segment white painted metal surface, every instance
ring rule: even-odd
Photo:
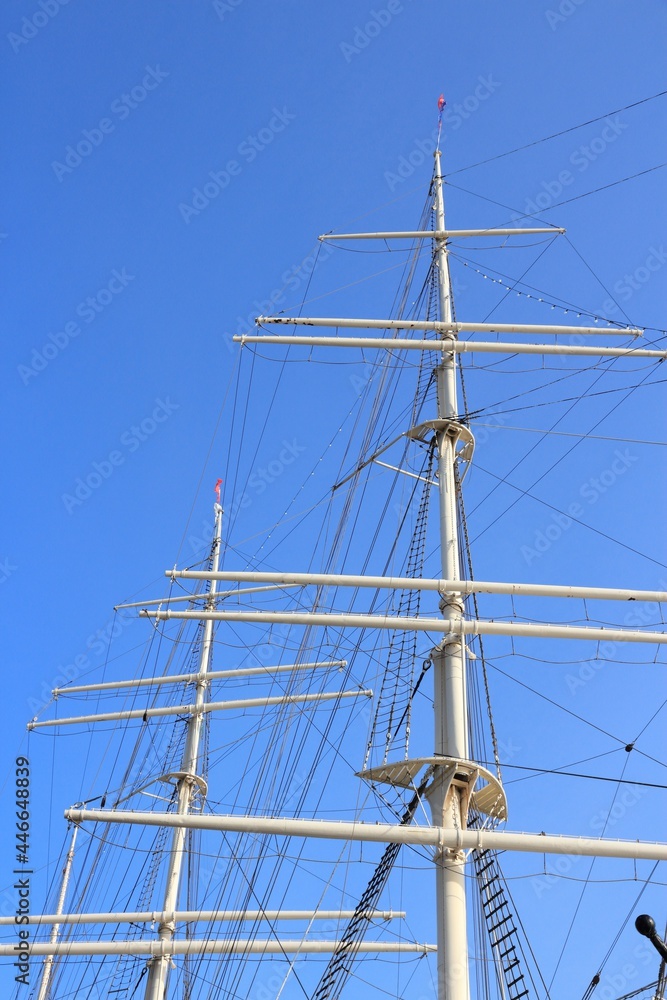
[[[86,685],[74,685],[53,689],[54,698],[64,694],[97,691],[104,691],[140,687],[151,687],[166,684],[191,683],[199,677],[197,673],[187,673],[147,678],[141,678]],[[342,668],[347,665],[346,659],[286,665],[231,669],[218,671],[208,671],[208,680],[258,676],[269,677],[276,674],[314,669],[325,669]],[[215,578],[220,578],[218,573]]]
[[[230,815],[224,816],[193,814],[182,816],[167,813],[78,809],[67,809],[64,814],[70,822],[131,823],[154,826],[184,826],[190,829],[248,832],[263,836],[269,834],[339,840],[443,846],[458,850],[507,850],[543,854],[560,854],[654,860],[667,860],[667,843],[616,840],[487,830],[458,830],[433,826],[423,827],[383,824]]]
[[[243,335],[234,335],[233,340],[240,343],[254,343],[395,350],[425,350],[446,353],[479,353],[605,357],[627,357],[665,359],[667,351],[658,351],[640,348],[614,348],[560,344],[535,344],[496,342],[437,340],[417,340],[388,338],[314,337],[295,335]]]
[[[479,593],[593,599],[623,601],[667,602],[667,591],[540,584],[517,582],[494,582],[474,580],[453,580],[374,576],[347,574],[330,574],[289,572],[243,571],[229,570],[218,572],[215,578],[222,581],[264,581],[284,584],[326,586],[342,586],[400,590],[409,589],[446,593],[472,594]],[[165,571],[165,576],[177,579],[206,580],[213,578],[209,571],[171,569]]]
[[[157,923],[163,921],[171,921],[187,923],[198,922],[274,921],[325,920],[351,919],[357,910],[181,910],[166,914],[162,911],[128,911],[30,915],[30,925],[66,924],[70,925],[112,923]],[[406,918],[406,911],[392,910],[370,910],[363,913],[365,919],[383,921]],[[0,926],[16,926],[15,917],[0,916]]]
[[[466,620],[459,625],[455,619],[443,619],[387,616],[355,613],[242,611],[238,612],[176,611],[142,611],[143,616],[158,620],[211,618],[215,620],[302,625],[324,625],[363,628],[374,628],[449,633],[460,629],[463,635],[505,635],[611,641],[618,642],[667,643],[667,633],[654,631],[611,628],[558,625],[551,624]]]
[[[57,947],[60,925],[68,922],[64,919],[63,911],[73,864],[76,842],[79,830],[79,826],[74,826],[63,871],[56,912],[51,921],[53,925],[49,939],[49,945],[53,948]],[[53,972],[53,952],[47,953],[43,965],[37,997],[37,1000],[47,1000],[50,990]],[[30,923],[34,922],[31,914]]]
[[[436,887],[438,998],[450,1000],[469,1000],[470,990],[468,963],[466,881],[466,857],[459,847],[438,842],[434,856]],[[443,640],[431,653],[434,670],[434,753],[443,757],[465,759],[469,758],[469,746],[466,677],[466,651],[463,639],[463,603],[459,594],[449,593],[443,596],[441,609],[448,622]],[[437,419],[446,423],[436,433],[437,451],[441,572],[444,579],[460,580],[458,516],[457,448],[458,438],[457,364],[455,354],[446,352],[436,370]],[[436,769],[427,797],[434,826],[460,829],[466,825],[466,813],[460,789],[446,780],[442,769]],[[451,332],[450,337],[456,338],[458,331],[453,321],[454,313],[446,241],[438,239],[435,246],[440,318]],[[441,152],[435,152],[435,197],[436,229],[446,230],[441,170]]]
[[[562,235],[567,231],[562,228],[552,227],[548,228],[513,228],[444,230],[439,228],[435,230],[394,232],[359,233],[339,234],[332,233],[320,235],[319,240],[324,241],[334,241],[342,239],[399,239],[403,238],[412,239],[429,239],[444,240],[454,238],[460,238],[488,236],[488,237],[544,234],[551,235]]]
[[[438,1000],[469,1000],[465,880],[467,851],[493,850],[658,860],[667,860],[667,844],[466,829],[467,802],[460,783],[445,774],[454,757],[464,770],[468,755],[465,636],[482,634],[658,644],[667,642],[666,632],[538,623],[465,620],[462,597],[473,592],[609,600],[666,601],[667,592],[460,580],[456,464],[464,428],[457,423],[456,355],[467,352],[665,359],[667,351],[546,344],[459,341],[458,334],[479,333],[637,337],[644,331],[633,328],[455,322],[448,268],[447,240],[471,236],[504,237],[565,232],[554,228],[466,230],[446,230],[439,151],[436,153],[435,188],[436,230],[326,235],[321,240],[368,239],[431,239],[437,267],[440,321],[259,317],[259,324],[402,331],[433,331],[440,339],[244,335],[233,338],[238,342],[439,352],[437,380],[438,419],[416,429],[430,426],[437,448],[442,580],[303,573],[218,572],[223,510],[217,505],[212,571],[166,571],[172,579],[209,580],[210,593],[170,598],[172,602],[206,601],[206,608],[185,611],[147,607],[158,602],[132,603],[150,620],[188,619],[205,623],[197,673],[65,687],[53,694],[147,688],[163,684],[194,683],[196,688],[193,704],[112,712],[30,723],[30,728],[188,715],[187,734],[180,770],[166,777],[176,784],[177,804],[175,813],[73,808],[64,814],[71,823],[131,824],[172,830],[164,898],[159,912],[64,914],[67,868],[56,912],[32,920],[53,927],[49,941],[30,944],[30,954],[46,956],[40,1000],[49,994],[52,955],[144,955],[149,957],[146,998],[164,1000],[173,956],[189,954],[330,954],[341,947],[338,941],[225,939],[213,934],[205,940],[177,938],[177,922],[349,919],[355,911],[269,910],[192,911],[176,909],[186,856],[185,839],[188,830],[246,833],[255,837],[276,836],[415,845],[434,848],[437,894]],[[203,813],[195,799],[206,792],[199,765],[202,719],[210,711],[312,703],[373,696],[369,689],[207,702],[211,679],[275,675],[287,671],[345,666],[346,661],[209,671],[214,622],[415,630],[442,634],[442,640],[431,655],[434,666],[434,757],[388,764],[368,776],[400,785],[402,773],[427,762],[433,776],[427,794],[434,825],[373,824]],[[440,594],[443,618],[410,617],[334,612],[217,610],[216,602],[224,596],[241,596],[276,587],[251,587],[244,591],[217,592],[218,581],[267,583],[279,587],[314,586],[416,589]],[[60,925],[100,924],[142,922],[158,924],[158,937],[146,940],[58,940]],[[434,952],[435,945],[400,941],[355,943],[354,948],[366,954]],[[392,919],[400,913],[373,910],[368,919]],[[0,955],[14,955],[14,945],[0,947]],[[367,461],[371,461],[391,446],[391,441]],[[504,811],[491,814],[504,820]]]
[[[255,321],[257,325],[279,325],[336,328],[418,330],[457,334],[464,333],[490,332],[504,334],[575,335],[585,336],[592,335],[639,336],[644,333],[641,328],[605,327],[596,326],[590,327],[565,325],[515,324],[479,322],[456,322],[451,319],[434,320],[346,318],[293,317],[283,316],[260,316]]]
[[[214,702],[197,702],[193,704],[129,710],[95,714],[32,722],[27,725],[29,730],[58,726],[115,721],[147,719],[156,717],[189,715],[193,717],[199,717],[209,712],[273,706],[278,705],[333,701],[346,698],[361,697],[372,697],[372,689],[358,689],[346,691],[284,696],[275,696]]]
[[[182,940],[178,939],[165,940],[89,941],[75,942],[65,941],[54,944],[36,942],[29,947],[31,956],[49,955],[68,956],[113,955],[151,955],[150,969],[160,969],[163,964],[171,968],[171,955],[222,954],[258,955],[271,954],[331,954],[342,946],[339,941],[331,941],[272,939],[264,941],[256,939],[243,940],[231,939]],[[365,942],[355,946],[355,950],[368,954],[417,953],[426,954],[437,951],[435,945],[401,941]],[[0,957],[14,957],[16,953],[13,945],[1,945]],[[157,994],[161,1000],[164,994]],[[148,986],[152,988],[150,977]]]

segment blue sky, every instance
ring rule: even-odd
[[[386,259],[322,253],[314,277],[308,275],[318,235],[330,230],[415,228],[428,186],[438,94],[446,95],[443,168],[450,177],[446,215],[451,226],[500,225],[528,213],[568,229],[568,236],[531,271],[534,284],[550,295],[616,320],[626,318],[609,303],[609,292],[636,325],[664,329],[667,246],[663,170],[587,195],[665,161],[665,96],[618,112],[664,90],[665,3],[660,0],[517,0],[509,5],[418,0],[259,3],[254,0],[152,4],[24,0],[6,5],[2,14],[5,153],[1,250],[5,266],[4,461],[2,568],[5,721],[0,761],[10,778],[14,756],[26,747],[24,726],[56,676],[84,655],[95,669],[103,662],[93,637],[110,631],[114,604],[135,594],[160,597],[164,568],[192,560],[210,512],[211,484],[225,476],[226,505],[238,507],[235,540],[259,547],[295,493],[289,477],[258,478],[246,508],[228,444],[236,351],[230,339],[271,301],[285,309],[390,266]],[[560,509],[576,503],[597,532],[561,522],[557,543],[531,557],[540,533],[558,534],[548,508],[523,504],[494,529],[498,510],[516,497],[506,485],[471,520],[472,536],[488,528],[478,555],[478,577],[665,588],[663,449],[604,442],[579,447],[543,482],[543,497]],[[295,461],[316,465],[319,434],[331,436],[354,402],[347,371],[331,390],[320,368],[290,382],[281,414],[264,434],[260,427],[273,372],[263,370],[245,430],[260,469],[291,442]],[[638,668],[630,680],[612,666],[578,687],[580,666],[544,676],[526,661],[516,676],[611,731],[638,732],[665,695],[653,669]],[[561,426],[608,436],[665,440],[664,398],[659,385],[636,394],[608,420],[606,397],[592,398]],[[500,262],[474,247],[471,266],[453,263],[461,318],[478,316],[491,300],[476,269],[518,277],[529,261],[526,250]],[[471,507],[488,491],[491,474],[503,475],[529,448],[530,433],[478,430],[480,470],[470,477]],[[524,733],[516,720],[535,711],[535,702],[498,676],[499,725],[522,763],[544,766],[540,735]],[[313,312],[370,315],[386,306],[391,274],[312,305]],[[597,739],[556,713],[552,730],[562,742],[548,766],[593,755]],[[577,816],[547,789],[541,793],[552,828],[575,832]],[[470,170],[473,164],[586,122],[592,124]],[[485,407],[512,394],[489,378],[477,387]],[[538,410],[494,420],[523,427],[542,426]],[[645,760],[629,776],[663,781],[664,771]],[[527,463],[514,480],[526,490],[544,469]],[[646,753],[664,757],[656,727],[647,733]],[[517,786],[518,817],[529,799],[527,782]],[[635,384],[649,369],[627,367],[626,384]],[[589,483],[614,469],[613,488]],[[10,804],[3,808],[3,844],[11,823]],[[647,805],[647,829],[662,800]],[[561,439],[547,455],[554,460],[566,448]],[[583,788],[572,809],[587,809]]]

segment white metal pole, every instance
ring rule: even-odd
[[[522,354],[540,356],[607,357],[619,357],[663,359],[667,357],[667,351],[659,350],[628,348],[614,348],[572,345],[568,344],[514,343],[499,341],[460,341],[455,339],[433,340],[387,338],[301,336],[297,335],[254,335],[242,334],[233,336],[233,341],[241,343],[277,344],[345,348],[365,348],[383,350],[423,350],[440,352],[444,354],[463,353]]]
[[[339,940],[263,939],[209,938],[203,940],[185,939],[169,942],[168,948],[162,941],[136,938],[125,940],[100,940],[64,941],[58,944],[36,943],[31,948],[31,955],[57,954],[61,956],[119,955],[153,955],[153,963],[163,959],[171,963],[171,955],[266,955],[307,954],[322,955],[351,950],[351,946]],[[393,940],[389,941],[362,941],[354,944],[354,951],[370,955],[400,953],[425,954],[435,951],[435,944]],[[16,957],[13,945],[0,945],[0,958]],[[209,995],[220,996],[217,992]]]
[[[140,616],[158,620],[211,618],[221,621],[240,621],[256,623],[278,623],[384,629],[403,631],[408,630],[450,633],[456,630],[464,635],[508,635],[545,638],[561,638],[596,641],[654,643],[663,644],[667,642],[667,632],[621,628],[558,625],[545,623],[464,619],[455,623],[451,619],[374,614],[327,612],[237,612],[197,611],[175,612],[165,611],[140,611]],[[169,713],[169,709],[148,710],[160,714]],[[37,728],[41,723],[30,722],[27,729]],[[65,721],[56,719],[48,723],[56,725]]]
[[[357,914],[357,910],[186,910],[167,915],[156,911],[119,911],[30,915],[30,925],[66,924],[71,925],[139,923],[154,923],[167,919],[188,923],[201,922],[260,922],[312,920],[349,920]],[[407,915],[406,911],[369,909],[363,913],[365,919],[385,922],[396,919],[404,919]],[[15,916],[5,917],[0,916],[0,926],[15,926]]]
[[[438,846],[435,855],[436,868],[438,1000],[469,1000],[469,988],[465,883],[465,854],[460,850]],[[452,630],[432,653],[434,671],[435,754],[467,760],[468,750],[464,647],[461,630],[457,628],[463,617],[463,605],[459,594],[449,593],[442,596],[441,611],[452,622]],[[440,532],[442,577],[452,581],[460,578],[456,480],[455,473],[457,430],[453,422],[437,432]],[[437,772],[428,795],[434,825],[461,830],[465,822],[459,790],[447,784]],[[440,420],[457,421],[456,354],[452,352],[444,355],[436,371],[438,416]],[[440,320],[447,324],[454,324],[454,316],[446,240],[438,239],[435,244],[440,310]],[[440,157],[440,150],[436,150],[434,171],[436,230],[445,232],[445,220]],[[448,336],[454,340],[457,334],[453,329]]]
[[[268,835],[375,843],[394,843],[433,846],[444,845],[453,849],[480,852],[487,850],[512,851],[533,853],[667,861],[667,842],[630,841],[546,834],[508,832],[483,829],[464,830],[431,826],[295,819],[290,817],[266,817],[235,815],[197,814],[182,816],[164,812],[142,812],[129,810],[83,809],[67,809],[64,818],[77,823],[104,823],[175,827],[182,825],[190,829],[212,830],[247,833],[259,837]]]
[[[62,880],[56,910],[56,921],[53,925],[49,939],[49,946],[54,947],[57,941],[61,923],[58,919],[63,915],[66,896],[73,860],[76,841],[79,827],[75,825],[73,830],[69,848],[62,874]],[[53,951],[45,955],[37,1000],[47,1000],[50,988],[53,971]]]
[[[194,795],[200,789],[194,779],[199,773],[199,752],[204,714],[202,710],[209,684],[208,674],[213,640],[213,620],[206,620],[201,644],[194,710],[189,720],[181,766],[182,775],[177,784],[178,805],[177,814],[182,815],[190,813]],[[174,944],[175,922],[172,918],[159,923],[158,934],[162,951],[151,960],[145,994],[146,1000],[164,1000],[167,992],[167,981],[172,962],[171,952]],[[175,828],[173,835],[162,911],[172,915],[177,906],[185,854],[186,828]],[[223,509],[217,502],[214,506],[215,524],[211,564],[212,571],[218,571],[221,543]],[[216,580],[212,579],[205,608],[209,610],[215,606]]]
[[[489,332],[503,334],[524,334],[557,335],[576,334],[582,336],[595,335],[641,336],[644,331],[640,328],[602,327],[589,327],[566,325],[512,324],[477,322],[460,322],[440,320],[386,319],[360,318],[293,317],[288,316],[260,316],[255,320],[258,326],[273,325],[300,326],[332,328],[419,330],[437,331],[443,333],[472,333]]]
[[[452,238],[475,237],[487,236],[491,237],[541,234],[562,235],[567,231],[562,228],[550,227],[548,228],[502,228],[492,229],[438,230],[390,232],[360,233],[341,234],[330,233],[319,236],[319,241],[349,239],[380,239],[384,240],[393,238],[406,239],[433,239],[444,240]]]
[[[220,571],[215,578],[221,581],[270,581],[280,585],[299,585],[367,587],[374,589],[412,589],[438,592],[443,591],[453,591],[462,594],[483,593],[628,601],[667,602],[667,591],[662,591],[542,584],[469,580],[454,581],[433,579],[342,574],[328,574],[297,572],[239,571]],[[171,569],[164,572],[166,577],[175,579],[208,580],[212,578],[208,571]],[[84,690],[84,687],[69,687],[57,690],[72,692]],[[336,661],[333,665],[348,665],[343,661]]]

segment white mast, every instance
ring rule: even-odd
[[[61,923],[60,919],[64,911],[64,906],[74,857],[76,841],[79,827],[75,825],[73,829],[70,844],[62,874],[61,886],[57,903],[55,921],[52,928],[49,940],[49,945],[53,946],[57,943]],[[54,960],[52,952],[45,957],[37,996],[37,1000],[48,1000],[52,977]]]
[[[465,881],[465,856],[462,851],[439,847],[435,852],[439,1000],[469,1000]],[[463,605],[459,594],[449,593],[444,595],[440,605],[442,613],[452,624],[451,631],[432,652],[434,668],[435,755],[462,760],[468,759],[467,715],[465,683],[465,649],[462,632],[457,626],[462,621]],[[458,580],[460,576],[457,511],[456,446],[461,428],[457,421],[456,355],[452,352],[445,355],[437,370],[437,393],[438,425],[436,429],[442,577],[449,580]],[[462,804],[460,787],[446,778],[446,768],[437,769],[428,794],[434,825],[458,829],[465,828],[467,810]],[[446,239],[435,240],[440,319],[446,323],[453,323],[454,317]],[[435,193],[436,231],[445,232],[445,222],[439,148],[435,153],[434,187]]]
[[[195,708],[188,721],[186,738],[180,772],[171,776],[176,780],[178,803],[176,813],[181,816],[190,813],[194,800],[198,795],[203,802],[206,792],[206,784],[199,775],[201,731],[204,715],[202,708],[205,702],[209,681],[208,674],[212,650],[214,621],[207,619],[204,623],[199,662],[199,669],[196,681]],[[185,853],[186,828],[176,828],[173,833],[162,912],[171,916],[159,924],[158,933],[164,952],[151,960],[145,995],[146,1000],[165,1000],[169,971],[173,963],[169,947],[175,936],[175,922],[172,916],[177,907]],[[214,506],[215,524],[211,564],[213,572],[218,570],[220,553],[223,509],[217,502]],[[215,607],[216,580],[212,579],[205,608],[210,611]]]
[[[667,357],[667,351],[458,340],[466,332],[537,333],[553,336],[569,332],[639,337],[641,329],[594,328],[457,322],[454,313],[446,242],[453,236],[519,235],[540,232],[559,234],[561,229],[446,231],[440,149],[436,151],[432,189],[436,224],[431,232],[344,234],[336,238],[431,238],[439,292],[439,316],[436,321],[261,317],[257,323],[434,331],[439,339],[241,335],[240,341],[437,351],[437,417],[409,429],[367,458],[335,488],[349,481],[403,437],[434,443],[437,450],[441,579],[401,578],[315,573],[218,570],[223,509],[216,503],[211,567],[207,572],[167,570],[169,578],[210,580],[210,592],[195,597],[206,604],[193,610],[145,609],[139,614],[156,620],[189,619],[205,621],[197,673],[68,687],[69,693],[189,681],[196,685],[194,703],[31,722],[28,728],[182,714],[190,715],[180,771],[162,777],[176,784],[177,806],[173,812],[70,808],[64,816],[76,825],[84,822],[157,826],[173,830],[164,898],[158,913],[65,914],[65,881],[56,912],[41,919],[55,925],[49,942],[33,945],[33,955],[47,955],[43,990],[48,989],[51,955],[117,954],[149,956],[146,1000],[165,1000],[174,955],[339,953],[350,941],[217,939],[176,938],[176,922],[239,919],[293,919],[323,917],[327,911],[178,911],[188,830],[248,832],[254,835],[420,845],[434,849],[437,915],[438,1000],[470,1000],[465,879],[466,852],[507,850],[600,857],[666,859],[667,844],[501,832],[492,828],[506,819],[505,794],[497,777],[469,758],[465,636],[479,634],[536,636],[597,641],[666,643],[667,632],[540,623],[482,621],[464,616],[464,597],[470,593],[525,594],[547,597],[665,601],[667,592],[571,586],[461,580],[457,493],[464,467],[472,458],[474,438],[458,418],[456,356],[465,350],[505,353]],[[199,763],[203,715],[224,709],[372,696],[364,689],[216,702],[206,698],[212,678],[342,666],[345,660],[214,671],[209,670],[215,620],[441,632],[442,640],[430,655],[434,666],[434,755],[384,763],[359,772],[363,779],[414,790],[418,773],[431,779],[426,794],[432,814],[432,826],[330,821],[271,816],[202,814],[206,790]],[[441,617],[432,618],[330,611],[215,610],[221,596],[272,589],[263,587],[221,592],[216,589],[220,580],[288,586],[340,586],[438,591]],[[158,939],[91,940],[74,943],[58,939],[58,924],[143,921],[149,918],[159,920]],[[432,952],[433,945],[399,941],[357,943],[360,952]],[[489,821],[468,830],[468,808]],[[0,956],[13,955],[13,945],[0,945]]]

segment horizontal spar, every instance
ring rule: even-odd
[[[119,604],[114,607],[114,611],[144,607],[148,605],[157,605],[175,603],[177,602],[214,601],[222,600],[229,597],[242,597],[248,594],[269,591],[277,589],[273,587],[254,587],[241,590],[237,588],[232,590],[209,593],[173,596],[168,596],[158,599],[141,602],[134,602]]]
[[[486,229],[438,230],[391,232],[330,234],[319,235],[319,241],[346,239],[425,239],[429,238],[441,240],[445,239],[487,236],[493,237],[502,236],[547,234],[552,235],[563,235],[567,230],[560,228],[552,227],[550,228],[532,228],[516,229],[508,228]]]
[[[487,332],[508,334],[583,335],[641,336],[644,332],[641,328],[621,327],[590,327],[561,325],[516,324],[477,322],[456,322],[398,319],[388,319],[291,317],[283,316],[260,316],[255,321],[256,325],[294,325],[333,328],[419,330],[447,333]]]
[[[26,943],[25,949],[30,956],[129,955],[163,956],[205,954],[330,954],[350,948],[367,954],[380,953],[415,953],[425,954],[436,951],[436,945],[397,941],[387,942],[365,942],[348,944],[338,941],[296,940],[273,939],[269,941],[232,939],[224,940],[211,939],[201,940],[141,940],[133,939],[125,941],[92,941],[74,942],[70,941]],[[0,946],[0,957],[17,957],[17,944]]]
[[[483,830],[467,830],[433,827],[245,816],[187,814],[77,809],[65,810],[64,817],[72,823],[96,822],[175,827],[245,833],[352,841],[411,844],[461,850],[507,850],[545,854],[574,854],[587,856],[658,860],[667,860],[667,844],[659,843]]]
[[[242,571],[206,571],[173,569],[164,571],[167,578],[179,579],[232,581],[241,582],[268,582],[285,585],[347,586],[380,589],[409,589],[447,593],[468,594],[479,593],[632,601],[667,602],[667,591],[659,591],[575,586],[469,580],[453,580],[356,575],[350,574],[328,574],[288,572]]]
[[[165,610],[161,611],[142,611],[139,615],[157,620],[180,619],[235,621],[251,623],[281,623],[297,625],[315,625],[449,633],[468,635],[504,635],[622,642],[667,643],[667,633],[622,629],[555,625],[549,624],[464,620],[457,622],[441,619],[356,614],[352,613],[300,612],[242,612],[190,611],[182,612]]]
[[[329,701],[352,697],[372,697],[372,690],[359,689],[350,691],[286,696],[288,695],[215,702],[206,702],[198,706],[193,704],[121,711],[41,721],[31,721],[27,726],[28,730],[56,726],[127,720],[146,720],[154,717],[201,714],[217,711],[259,707],[268,707],[283,704],[296,704]]]
[[[183,910],[166,913],[158,911],[130,911],[57,914],[30,914],[30,925],[46,925],[61,924],[65,925],[148,922],[156,924],[163,922],[205,922],[268,921],[327,920],[350,919],[356,914],[355,910]],[[404,918],[407,911],[371,910],[363,912],[364,919],[385,921]],[[16,926],[15,916],[4,917],[0,916],[0,926]]]
[[[190,673],[115,681],[86,685],[74,685],[53,689],[53,697],[81,692],[118,690],[128,688],[157,686],[164,684],[191,683],[201,679],[201,673]],[[244,668],[216,671],[208,671],[205,675],[206,681],[221,679],[235,679],[241,677],[261,676],[267,678],[279,673],[315,669],[343,668],[348,665],[346,660],[332,660],[297,664]]]
[[[440,340],[422,340],[342,337],[313,337],[294,335],[244,335],[234,335],[233,340],[242,344],[257,343],[331,347],[397,350],[428,350],[443,353],[479,353],[575,356],[612,357],[634,357],[663,359],[667,357],[667,351],[656,351],[640,348],[612,348],[588,346],[575,346],[556,344],[517,344],[513,343],[462,341],[448,339]]]

